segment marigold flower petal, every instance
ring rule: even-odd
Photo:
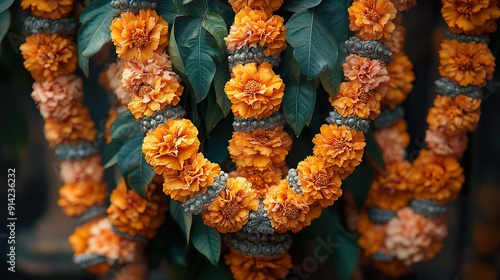
[[[356,0],[348,9],[350,23],[349,28],[364,40],[374,40],[389,39],[395,27],[393,21],[396,16],[396,10],[393,3],[388,0]]]
[[[292,262],[290,254],[284,254],[271,257],[255,257],[242,254],[232,248],[230,253],[225,256],[225,262],[230,268],[235,280],[275,280],[284,279],[289,271],[292,267]]]

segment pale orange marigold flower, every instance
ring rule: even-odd
[[[395,27],[394,20],[397,12],[392,2],[388,0],[356,0],[348,9],[350,23],[349,28],[364,40],[372,40],[389,39]]]
[[[393,3],[398,12],[401,12],[409,10],[411,8],[417,4],[416,1],[417,0],[392,0]]]
[[[100,85],[104,87],[106,91],[116,93],[117,98],[121,105],[127,105],[130,101],[130,95],[129,91],[125,90],[122,85],[122,74],[124,70],[125,66],[125,62],[121,60],[117,60],[119,61],[109,64],[99,75],[99,81]]]
[[[455,40],[443,40],[439,53],[440,65],[438,68],[440,75],[449,79],[457,83],[461,86],[466,86],[470,85],[477,86],[484,86],[488,80],[492,79],[495,65],[495,58],[489,49],[487,44],[471,42],[470,43],[462,42],[462,43]]]
[[[334,172],[332,168],[328,167],[321,157],[308,156],[306,159],[298,163],[297,167],[297,171],[299,178],[302,192],[307,203],[312,204],[317,201],[320,206],[323,207],[331,206],[342,194],[342,189],[340,188],[342,183],[339,175]]]
[[[434,101],[434,107],[430,108],[427,119],[427,122],[430,130],[437,130],[441,128],[444,128],[446,134],[450,136],[457,136],[464,134],[468,131],[473,131],[477,126],[480,118],[481,110],[480,112],[481,99],[477,99],[471,98],[465,95],[459,95],[454,98],[443,95],[437,95]]]
[[[154,130],[148,132],[145,137],[142,148],[147,163],[151,165],[157,174],[162,175],[167,169],[176,170],[182,170],[185,161],[191,158],[191,156],[197,152],[201,142],[197,139],[198,131],[191,121],[187,119],[180,119],[178,120],[169,120],[163,125],[158,127]]]
[[[374,136],[382,151],[383,158],[386,165],[392,164],[400,162],[404,159],[406,153],[406,149],[408,146],[410,141],[410,137],[407,131],[407,124],[404,119],[400,119],[395,123],[390,126],[375,130],[374,132]]]
[[[73,11],[74,5],[74,0],[21,0],[21,5],[24,10],[30,8],[32,15],[37,17],[44,18],[49,18],[53,20],[60,19],[69,15]]]
[[[164,182],[163,187],[163,191],[166,195],[170,195],[172,199],[183,202],[197,193],[205,193],[208,187],[212,185],[215,179],[219,174],[221,170],[219,166],[205,158],[202,153],[192,154],[190,159],[186,160],[181,170],[168,170],[163,173]]]
[[[229,0],[229,4],[231,5],[234,12],[237,13],[242,9],[246,7],[249,7],[253,9],[261,9],[267,12],[272,12],[278,10],[281,6],[283,2],[283,0]]]
[[[396,26],[394,30],[390,39],[385,43],[388,48],[389,46],[389,48],[393,54],[393,60],[394,58],[394,54],[403,52],[402,51],[404,46],[406,29],[404,28],[402,24],[396,24]]]
[[[358,243],[363,250],[363,255],[367,257],[370,256],[379,250],[383,246],[385,238],[385,225],[377,224],[371,221],[368,215],[366,209],[360,213],[358,220],[358,227],[357,231],[359,232],[360,236],[358,240]]]
[[[285,86],[280,76],[275,74],[270,63],[265,62],[257,66],[257,63],[240,64],[232,68],[232,78],[226,84],[224,89],[232,104],[231,108],[235,116],[239,118],[255,118],[259,119],[269,116],[280,108]]]
[[[256,192],[260,198],[264,198],[269,189],[279,181],[282,179],[283,174],[280,168],[272,166],[266,169],[262,170],[257,169],[250,167],[241,167],[239,165],[236,171],[236,176],[240,176],[245,178],[251,182],[251,186]]]
[[[276,232],[282,233],[290,230],[295,233],[299,231],[303,228],[310,225],[312,220],[320,216],[322,208],[318,205],[309,205],[302,194],[298,194],[292,189],[291,189],[287,179],[283,179],[276,185],[269,190],[264,201],[264,208],[267,212],[272,226]]]
[[[340,115],[345,116],[357,116],[361,118],[366,118],[375,119],[380,113],[380,101],[382,100],[382,96],[380,93],[371,91],[366,92],[361,84],[357,81],[341,82],[339,93],[334,101],[330,98],[331,105],[335,108]]]
[[[68,183],[59,189],[59,197],[58,204],[66,215],[73,218],[81,215],[92,206],[99,205],[103,205],[107,196],[107,188],[106,183],[88,181],[90,182],[84,182]]]
[[[231,249],[230,253],[224,256],[225,263],[229,266],[235,280],[277,280],[284,279],[292,267],[292,262],[291,257],[288,253],[271,257],[254,257],[243,254],[233,249]]]
[[[447,25],[451,28],[459,28],[464,31],[472,31],[477,28],[483,26],[487,21],[492,19],[494,20],[500,18],[500,10],[497,5],[492,4],[490,0],[442,0],[443,6],[441,10],[444,19]]]
[[[81,254],[86,250],[88,246],[87,242],[89,237],[90,237],[90,229],[93,224],[97,223],[98,220],[93,220],[91,221],[86,223],[82,225],[76,227],[72,234],[69,236],[68,240],[72,248],[75,255],[77,255]]]
[[[228,51],[233,52],[244,47],[255,47],[260,46],[265,48],[264,55],[269,56],[281,53],[286,47],[286,43],[285,39],[286,35],[286,29],[283,18],[277,15],[268,15],[266,12],[258,10],[253,10],[249,7],[245,7],[236,14],[234,22],[230,29],[229,35],[225,39]]]
[[[260,129],[249,132],[234,132],[231,141],[230,139],[228,149],[231,157],[238,167],[252,167],[261,170],[267,169],[272,166],[279,167],[285,164],[285,158],[291,148],[292,140],[288,134],[284,131],[283,127],[277,127],[268,130]]]
[[[398,53],[393,55],[393,58],[391,62],[387,67],[390,78],[387,89],[383,98],[381,102],[383,107],[387,107],[391,109],[394,109],[405,100],[407,96],[413,88],[413,84],[412,83],[415,79],[415,75],[413,71],[413,66],[411,62],[407,56],[403,53]]]
[[[386,68],[384,63],[379,60],[375,59],[371,59],[352,54],[347,57],[345,63],[343,64],[344,74],[347,80],[356,81],[361,84],[361,90],[367,92],[376,88],[381,84],[385,83],[389,81],[389,76]]]
[[[413,163],[413,167],[409,175],[409,187],[414,191],[416,199],[421,199],[432,200],[439,204],[443,204],[455,199],[458,195],[461,189],[464,179],[463,170],[456,158],[452,156],[444,156],[436,155],[427,150],[422,150],[417,158]]]
[[[466,148],[468,143],[468,139],[466,134],[459,134],[455,136],[450,136],[445,133],[445,128],[443,127],[436,130],[427,130],[425,138],[426,146],[429,150],[436,154],[446,156],[452,156],[458,159],[461,158]]]
[[[320,133],[315,136],[312,141],[315,145],[313,149],[314,156],[323,157],[327,164],[331,166],[337,172],[341,173],[353,171],[355,167],[359,165],[362,159],[364,148],[366,144],[364,135],[362,132],[353,130],[345,126],[338,126],[334,124],[329,125],[325,124],[320,127]]]
[[[37,33],[26,37],[26,42],[21,45],[20,48],[24,60],[24,66],[31,74],[34,79],[38,82],[54,80],[56,77],[71,74],[76,70],[77,59],[76,50],[76,45],[71,39],[54,34]]]
[[[104,169],[101,163],[102,158],[98,153],[80,160],[73,160],[75,161],[68,160],[62,161],[60,167],[60,174],[61,178],[65,183],[88,182],[101,182],[103,177]]]
[[[153,52],[163,52],[164,48],[168,46],[168,23],[153,10],[140,10],[137,15],[132,12],[128,12],[122,13],[120,17],[113,19],[110,26],[111,32],[111,39],[115,46],[118,58],[128,61],[136,59],[142,61],[147,60],[153,57]]]
[[[251,183],[241,176],[236,178],[228,178],[225,187],[206,209],[202,214],[203,220],[205,225],[216,228],[221,233],[235,232],[241,229],[248,221],[250,211],[256,211],[259,206],[259,200],[256,192],[251,187]]]

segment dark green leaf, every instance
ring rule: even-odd
[[[224,116],[224,115],[221,109],[217,103],[215,93],[212,89],[207,96],[208,101],[207,110],[205,117],[205,122],[206,132],[208,136],[212,130]]]
[[[77,40],[79,64],[80,67],[87,77],[89,73],[88,65],[90,57],[97,53],[102,47],[106,43],[111,40],[110,24],[114,15],[114,9],[111,7],[110,0],[94,0],[84,8],[80,17],[80,21],[82,24],[78,31]]]
[[[227,0],[210,0],[212,1],[208,1],[208,7],[210,11],[214,12],[223,18],[227,26],[231,25],[234,20],[234,13],[231,6],[229,4]]]
[[[162,1],[158,1],[156,10],[158,14],[158,15],[162,16],[163,19],[168,22],[169,25],[172,25],[176,15],[179,15],[179,11],[176,8],[174,4],[171,0],[166,0]]]
[[[170,200],[169,209],[170,214],[180,227],[186,238],[187,244],[189,243],[191,227],[192,225],[192,214],[190,213],[185,212],[183,206],[182,208],[182,203],[179,202],[174,200]]]
[[[335,279],[344,280],[349,280],[352,276],[355,269],[358,263],[359,255],[360,250],[355,237],[351,234],[341,225],[340,220],[339,214],[331,216],[333,217],[333,224],[332,226],[334,230],[333,242],[340,245],[336,248],[336,252],[332,256],[333,265],[336,269],[336,275]]]
[[[221,62],[216,65],[216,71],[213,82],[215,91],[216,101],[222,111],[224,116],[227,116],[231,109],[231,103],[226,94],[224,90],[225,85],[230,78],[229,69],[227,61],[227,56],[225,56]]]
[[[333,71],[326,69],[321,73],[319,77],[321,84],[326,91],[328,92],[330,97],[334,100],[338,94],[338,93],[340,89],[340,84],[342,81],[342,77],[343,73],[342,69],[343,59],[341,62],[340,58],[335,65]]]
[[[207,12],[204,17],[202,24],[204,29],[207,31],[214,37],[221,52],[225,53],[226,49],[226,46],[224,38],[228,36],[227,26],[223,18],[219,15],[213,12]]]
[[[337,0],[333,1],[322,1],[320,5],[314,9],[321,17],[331,36],[339,43],[345,42],[348,38],[349,34],[349,27],[348,8],[351,4],[352,0]]]
[[[364,205],[374,178],[374,174],[373,170],[367,160],[365,155],[364,159],[359,166],[355,170],[343,183],[343,188],[348,190],[352,193],[355,203],[357,207],[358,211],[362,209]]]
[[[180,15],[201,16],[206,10],[206,2],[207,0],[173,0],[173,3],[177,10],[177,14]]]
[[[215,229],[207,226],[203,224],[203,222],[199,216],[196,216],[192,228],[192,242],[194,247],[209,260],[212,264],[216,266],[219,260],[221,251],[221,238],[219,232]]]
[[[6,11],[0,12],[0,45],[7,32],[9,29],[11,21],[11,15],[9,10],[4,10]]]
[[[301,75],[298,82],[293,79],[286,79],[285,82],[286,86],[282,105],[285,118],[294,131],[296,135],[300,134],[304,126],[309,123],[314,111],[316,100],[316,90],[314,81],[308,81],[305,76]]]
[[[282,8],[285,10],[293,12],[297,12],[304,11],[310,8],[314,7],[318,5],[323,1],[321,0],[288,0],[283,2]]]
[[[0,13],[4,12],[6,10],[11,6],[14,1],[15,0],[2,0],[0,3]]]
[[[376,163],[377,164],[383,169],[385,169],[385,163],[383,157],[382,151],[379,144],[377,142],[375,138],[372,130],[371,130],[366,134],[365,135],[365,140],[366,144],[365,151],[369,157],[372,163]]]
[[[169,42],[168,51],[170,55],[173,65],[177,71],[178,74],[179,72],[184,75],[186,74],[184,63],[180,54],[179,51],[175,37],[175,19],[173,23],[171,29]],[[160,1],[163,2],[165,1]]]
[[[110,131],[110,135],[112,139],[126,139],[141,135],[140,126],[139,124],[129,110],[126,110],[118,116],[111,126]]]
[[[322,19],[317,14],[314,10],[306,10],[293,15],[286,24],[287,28],[287,40],[294,49],[293,54],[300,64],[301,73],[307,76],[309,80],[315,79],[326,69],[332,71],[337,60],[338,55],[337,44],[325,26]]]
[[[104,168],[108,168],[112,166],[118,162],[118,153],[126,141],[126,139],[113,139],[111,142],[105,145],[103,153],[103,158]]]

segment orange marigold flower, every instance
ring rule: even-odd
[[[92,206],[104,204],[107,194],[107,188],[106,183],[88,181],[90,182],[84,182],[68,183],[59,189],[59,193],[60,197],[58,201],[58,204],[62,209],[65,214],[72,218],[77,217],[82,214]]]
[[[278,10],[281,6],[283,2],[283,0],[229,0],[229,4],[231,5],[234,12],[237,13],[242,9],[246,7],[250,7],[252,9],[261,9],[267,12],[272,12]]]
[[[380,114],[380,101],[382,100],[382,96],[380,93],[371,91],[366,92],[362,86],[358,81],[350,81],[348,82],[342,82],[340,86],[340,90],[336,99],[332,102],[331,98],[329,99],[332,105],[337,111],[337,112],[343,116],[357,116],[361,118],[368,118],[373,119]]]
[[[279,181],[282,179],[283,174],[280,168],[272,166],[266,169],[262,170],[256,169],[251,167],[247,167],[243,168],[238,166],[236,173],[237,175],[245,178],[251,182],[251,186],[256,192],[260,198],[264,198],[269,189]]]
[[[58,121],[51,119],[46,120],[44,128],[45,136],[51,147],[53,147],[59,144],[67,144],[76,145],[84,141],[91,141],[95,140],[97,133],[90,115],[87,108],[80,103],[76,103],[71,109],[69,117],[63,121]]]
[[[110,199],[111,203],[107,209],[108,218],[113,225],[118,231],[134,236],[143,236],[149,238],[153,238],[158,228],[162,223],[165,217],[165,212],[167,209],[166,199],[160,188],[161,182],[152,181],[147,186],[147,198],[143,198],[133,190],[128,190],[124,179],[122,179],[111,194]]]
[[[450,136],[444,132],[446,128],[442,127],[435,130],[427,130],[425,138],[426,146],[429,150],[436,154],[446,156],[452,156],[458,159],[462,157],[463,153],[467,147],[468,139],[466,134],[459,134],[455,136]]]
[[[24,60],[24,66],[31,74],[34,79],[38,82],[54,80],[56,77],[71,74],[76,70],[77,59],[76,50],[76,45],[71,39],[54,34],[37,33],[26,37],[26,42],[21,45],[20,48]]]
[[[393,260],[389,262],[385,261],[372,261],[371,264],[372,266],[386,275],[391,277],[396,278],[400,276],[409,270],[410,267],[406,265],[403,261],[396,259]]]
[[[104,87],[106,91],[115,93],[118,100],[121,105],[127,105],[130,101],[130,95],[129,91],[125,90],[122,85],[122,75],[125,66],[125,62],[121,60],[117,60],[119,61],[109,64],[99,75],[99,81],[100,85]]]
[[[97,154],[84,158],[80,160],[72,160],[62,161],[60,167],[60,175],[62,180],[66,183],[89,182],[101,182],[103,177],[104,169],[101,163],[102,157],[98,154]]]
[[[346,59],[346,61],[343,66],[344,72],[346,79],[352,81],[356,81],[361,84],[361,90],[367,92],[376,88],[382,83],[385,83],[389,81],[389,76],[386,68],[384,63],[379,60],[374,59],[374,60],[356,55],[349,55]]]
[[[382,106],[392,109],[396,108],[400,104],[404,101],[413,88],[412,82],[415,80],[415,75],[412,69],[413,65],[407,56],[403,53],[395,53],[391,62],[387,67],[390,78],[387,89],[384,96],[382,100]]]
[[[53,20],[60,19],[69,15],[73,11],[74,5],[74,0],[21,0],[21,5],[24,10],[30,8],[32,15],[37,17],[44,18],[49,18]]]
[[[212,185],[215,179],[219,174],[221,170],[218,165],[207,160],[200,152],[192,155],[190,159],[186,160],[181,170],[169,170],[163,173],[164,180],[163,189],[164,193],[171,196],[172,199],[183,202],[197,193],[205,193],[208,187]]]
[[[87,243],[88,239],[90,236],[90,229],[93,224],[94,224],[99,220],[94,220],[89,222],[82,225],[76,227],[73,233],[69,236],[68,240],[72,248],[75,255],[77,255],[81,254],[86,250],[88,246]]]
[[[109,144],[112,140],[110,132],[111,128],[111,127],[117,118],[117,111],[114,109],[109,109],[108,112],[108,119],[106,120],[105,127],[105,134],[104,136],[106,144]]]
[[[128,12],[122,13],[120,17],[113,19],[110,26],[111,32],[111,39],[115,46],[117,54],[119,58],[128,61],[136,59],[142,61],[147,60],[153,57],[153,52],[163,52],[164,48],[168,45],[168,23],[153,10],[140,10],[137,15],[132,12]]]
[[[253,10],[249,7],[245,7],[236,14],[234,22],[230,29],[229,35],[225,39],[228,51],[233,52],[244,47],[255,47],[260,46],[265,48],[264,55],[269,56],[281,53],[286,47],[286,43],[285,39],[286,35],[286,29],[283,18],[277,15],[268,15],[266,12],[258,10]]]
[[[285,158],[291,147],[292,141],[289,135],[284,131],[283,127],[275,127],[277,128],[266,130],[260,129],[249,132],[234,132],[231,141],[230,139],[228,149],[231,157],[238,167],[252,167],[261,170],[267,169],[272,166],[279,167],[285,164]]]
[[[312,156],[310,156],[298,163],[297,170],[303,194],[305,199],[308,204],[313,204],[316,200],[321,207],[325,207],[330,206],[342,195],[341,182],[340,176],[336,173],[320,158]]]
[[[480,112],[481,99],[475,99],[468,97],[465,95],[459,95],[454,98],[438,94],[434,100],[434,106],[429,111],[427,121],[430,130],[437,130],[441,128],[445,128],[445,133],[450,136],[457,136],[465,133],[468,131],[472,131],[477,127],[480,117],[481,110]]]
[[[268,216],[275,231],[282,233],[290,230],[295,233],[299,231],[303,228],[310,225],[312,220],[318,217],[321,213],[321,207],[317,205],[309,205],[302,194],[297,194],[289,185],[288,180],[284,179],[269,190],[264,201],[264,209],[266,209]]]
[[[197,152],[201,142],[197,139],[198,131],[191,121],[186,119],[180,119],[178,120],[169,120],[163,125],[158,127],[154,130],[148,132],[145,137],[142,148],[147,163],[151,165],[157,174],[162,175],[167,169],[176,170],[182,170],[185,161],[191,158],[191,156]]]
[[[492,79],[492,77],[495,65],[495,58],[489,49],[487,44],[471,42],[470,43],[462,42],[462,43],[455,40],[443,40],[439,53],[440,65],[438,69],[441,76],[446,77],[462,86],[466,86],[470,85],[477,86],[484,86],[488,80]]]
[[[348,9],[350,23],[349,28],[364,40],[372,40],[389,39],[395,27],[394,20],[397,12],[392,2],[388,0],[356,0]]]
[[[270,63],[265,62],[257,66],[257,63],[240,64],[232,68],[232,78],[226,84],[224,89],[232,104],[231,108],[235,116],[239,118],[255,118],[259,119],[269,116],[280,108],[285,86],[280,76],[275,74]]]
[[[394,58],[394,54],[403,52],[402,51],[404,46],[406,29],[404,28],[402,24],[396,24],[396,26],[394,30],[390,39],[385,43],[389,48],[393,54],[393,60]]]
[[[216,228],[221,233],[235,232],[241,229],[248,221],[250,211],[257,211],[259,204],[259,200],[256,192],[251,187],[251,183],[241,176],[236,178],[228,178],[225,187],[202,214],[205,225]]]
[[[376,224],[372,222],[368,216],[367,211],[365,210],[360,213],[358,220],[358,231],[360,235],[358,243],[363,250],[363,255],[367,257],[372,255],[376,252],[383,247],[384,242],[385,238],[385,225]]]
[[[464,177],[463,170],[456,158],[452,156],[444,156],[436,155],[427,150],[422,150],[419,156],[414,162],[408,178],[410,188],[414,190],[416,199],[423,199],[432,200],[439,204],[443,204],[455,199],[458,195],[464,181]]]
[[[292,267],[292,262],[291,257],[288,253],[271,257],[254,257],[243,254],[231,248],[230,254],[225,255],[225,263],[229,266],[235,280],[277,280],[284,279],[289,271]]]
[[[459,28],[465,31],[471,31],[484,25],[487,21],[492,19],[494,20],[500,18],[500,10],[497,5],[492,5],[491,0],[442,0],[443,4],[441,11],[445,21],[450,28]]]
[[[366,144],[364,134],[361,132],[353,130],[345,126],[338,126],[334,124],[329,125],[325,124],[320,127],[320,134],[317,134],[312,140],[315,145],[313,149],[314,156],[323,157],[327,164],[332,166],[336,172],[343,173],[353,171],[355,167],[359,165],[362,159],[364,148]]]
[[[407,131],[407,123],[403,118],[398,121],[390,126],[379,129],[374,132],[374,136],[382,151],[383,158],[386,165],[392,164],[400,162],[404,159],[406,152],[405,148],[409,145],[410,137]]]
[[[416,5],[416,0],[392,0],[393,3],[398,12],[406,11]]]

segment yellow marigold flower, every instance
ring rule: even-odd
[[[253,10],[249,7],[245,7],[236,14],[234,22],[230,29],[229,35],[225,39],[228,51],[233,52],[246,46],[249,47],[255,47],[260,46],[265,48],[264,55],[269,56],[281,53],[286,47],[286,43],[285,39],[286,35],[286,28],[282,17],[275,15],[268,15],[266,12],[258,10]]]
[[[412,69],[413,65],[407,56],[403,53],[395,53],[391,62],[387,67],[388,73],[390,77],[387,89],[383,98],[381,102],[383,107],[387,107],[391,109],[394,109],[405,100],[407,96],[413,88],[413,84],[412,83],[415,79],[415,75]]]
[[[228,149],[231,157],[238,167],[252,167],[261,170],[267,169],[272,166],[279,167],[285,164],[285,158],[291,147],[292,141],[289,135],[284,131],[283,127],[275,127],[277,128],[266,130],[260,129],[249,132],[234,132],[231,141],[230,139]]]
[[[232,104],[231,108],[235,116],[239,118],[255,118],[259,119],[269,116],[280,108],[285,86],[281,78],[273,72],[272,67],[269,63],[265,62],[257,66],[257,63],[240,64],[232,68],[232,78],[226,84],[224,89]]]
[[[283,0],[229,0],[229,4],[231,5],[234,12],[237,13],[242,9],[246,7],[250,7],[252,9],[257,9],[255,10],[261,9],[269,13],[278,10],[281,6],[283,2]]]
[[[292,267],[292,262],[291,257],[288,253],[271,257],[254,257],[243,254],[233,249],[231,249],[230,253],[225,256],[225,263],[229,266],[235,280],[277,280],[284,279],[289,271]]]
[[[360,236],[358,240],[358,243],[363,250],[363,255],[367,257],[372,255],[379,250],[383,246],[385,238],[385,226],[383,225],[373,223],[368,216],[367,211],[365,210],[360,213],[358,220],[357,231],[359,232]]]
[[[404,119],[400,119],[400,120],[390,126],[378,129],[374,132],[374,136],[382,151],[383,158],[386,165],[394,164],[403,161],[406,153],[405,149],[408,147],[410,141],[410,137],[407,131],[407,124]]]
[[[269,190],[264,201],[264,209],[266,209],[268,216],[275,231],[282,233],[290,230],[295,233],[299,231],[303,228],[310,225],[312,220],[318,217],[321,213],[321,207],[317,205],[309,205],[302,194],[297,194],[289,185],[288,180],[284,179]]]
[[[444,128],[447,135],[452,136],[457,136],[465,133],[468,131],[473,131],[477,126],[480,118],[481,110],[480,112],[481,99],[475,99],[468,97],[465,95],[459,95],[454,98],[438,94],[434,100],[434,106],[430,109],[427,117],[427,121],[430,130],[437,130],[440,128]]]
[[[62,208],[63,212],[70,217],[77,217],[82,214],[92,206],[104,204],[107,194],[107,188],[106,183],[96,182],[88,181],[90,182],[84,182],[68,183],[59,189],[59,193],[60,197],[57,204]]]
[[[444,156],[436,155],[426,150],[422,150],[418,158],[414,161],[413,166],[408,179],[411,188],[414,190],[416,199],[423,199],[432,200],[439,204],[443,204],[455,199],[458,195],[464,181],[464,177],[463,170],[456,158],[452,156]]]
[[[440,63],[438,69],[441,76],[446,77],[457,83],[461,86],[466,86],[470,85],[477,86],[484,86],[488,80],[492,79],[495,65],[495,58],[485,43],[477,43],[473,42],[467,43],[462,43],[455,40],[443,40],[439,53]]]
[[[388,0],[356,0],[348,9],[350,23],[349,28],[364,40],[372,40],[389,39],[395,27],[393,21],[395,18],[397,12],[392,2]]]
[[[200,152],[192,155],[184,164],[181,170],[167,170],[163,175],[164,179],[163,190],[165,194],[170,195],[172,199],[183,202],[198,192],[205,193],[208,187],[213,184],[215,177],[219,175],[221,169],[218,165],[207,160]]]
[[[119,58],[128,61],[136,59],[142,61],[147,60],[153,57],[153,52],[163,52],[164,48],[168,45],[168,23],[156,14],[155,10],[140,10],[137,15],[132,12],[128,12],[122,13],[120,17],[113,19],[111,26],[111,39],[116,48],[116,52]]]
[[[256,193],[251,187],[251,183],[242,177],[229,178],[224,189],[220,193],[206,209],[202,214],[205,225],[216,228],[221,233],[235,232],[239,230],[247,223],[249,216],[249,212],[257,210],[259,205],[259,200]]]
[[[334,172],[332,168],[328,167],[325,162],[321,158],[310,156],[298,163],[297,170],[303,194],[305,199],[308,204],[313,204],[316,200],[321,207],[326,207],[331,205],[342,195],[341,182],[340,176]]]
[[[497,20],[500,16],[500,10],[494,1],[486,0],[442,0],[443,4],[441,11],[445,21],[450,28],[459,28],[465,31],[472,31],[477,28],[483,26],[489,20]]]
[[[385,64],[379,60],[363,57],[356,55],[349,55],[346,59],[346,61],[343,66],[345,78],[350,81],[354,81],[358,82],[361,86],[361,90],[367,92],[376,88],[382,83],[383,84],[389,81],[389,76]]]
[[[191,121],[187,119],[180,119],[178,120],[169,120],[163,125],[158,127],[154,130],[148,132],[145,137],[142,148],[147,163],[151,165],[157,174],[162,175],[167,169],[176,170],[182,170],[185,161],[191,158],[191,156],[197,152],[201,142],[197,139],[198,131]]]
[[[362,85],[357,81],[341,82],[339,93],[334,101],[330,98],[331,105],[335,108],[340,115],[345,116],[357,116],[361,118],[368,118],[373,119],[380,114],[380,101],[382,100],[382,96],[380,93],[372,91],[365,91]]]
[[[279,181],[282,179],[283,174],[280,168],[270,166],[269,168],[262,170],[257,169],[250,167],[237,167],[237,175],[245,178],[251,182],[251,186],[256,192],[260,198],[264,198],[269,189]]]
[[[76,69],[77,59],[76,50],[76,46],[74,42],[68,38],[62,37],[56,34],[37,33],[26,37],[26,42],[21,45],[20,48],[24,60],[24,66],[31,74],[34,79],[38,82],[54,80],[56,77],[73,73]]]
[[[312,140],[315,145],[313,148],[313,154],[319,157],[323,157],[327,164],[331,166],[335,171],[340,173],[351,172],[360,164],[363,155],[365,144],[366,146],[364,135],[362,132],[353,130],[345,126],[338,126],[334,124],[329,125],[325,124],[320,127],[320,134],[317,134]]]
[[[53,20],[60,19],[69,15],[73,11],[74,5],[74,0],[21,0],[21,5],[24,10],[30,8],[32,15],[37,17],[44,18],[49,18]]]

